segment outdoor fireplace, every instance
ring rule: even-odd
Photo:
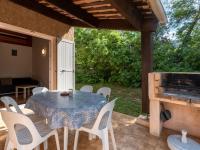
[[[159,136],[161,132],[163,127],[179,131],[186,129],[188,133],[195,136],[200,137],[200,129],[199,131],[200,125],[199,126],[200,118],[200,73],[174,73],[158,72],[154,72],[149,74],[148,78],[149,80],[149,88],[150,110],[150,133],[156,136]],[[161,107],[161,103],[168,110],[171,112],[171,118],[163,123],[160,118]]]
[[[163,73],[165,74],[161,74],[161,84],[159,90],[159,92],[160,96],[164,96],[169,97],[177,98],[177,100],[181,100],[186,101],[190,103],[200,103],[200,74],[194,74],[196,73],[191,74],[187,73]]]

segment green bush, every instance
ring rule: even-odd
[[[140,46],[140,35],[137,33],[126,32],[107,30],[83,29],[76,28],[75,32],[76,42],[76,83],[97,83],[102,82],[117,83],[121,85],[139,87],[141,79],[140,72],[141,65]]]

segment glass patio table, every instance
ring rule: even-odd
[[[95,120],[100,110],[106,103],[106,99],[104,96],[93,93],[83,92],[77,91],[71,96],[60,96],[61,92],[55,91],[48,91],[48,92],[37,94],[30,97],[27,102],[25,106],[25,107],[30,109],[32,110],[37,114],[43,117],[47,118],[48,123],[51,128],[54,129],[60,128],[64,127],[64,150],[67,150],[68,140],[68,129],[77,129],[81,127],[82,125],[87,124]]]

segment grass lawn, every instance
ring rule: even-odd
[[[120,112],[128,115],[137,116],[141,114],[141,89],[131,88],[121,86],[114,84],[106,84],[100,83],[98,84],[94,84],[93,87],[94,88],[93,92],[96,92],[100,87],[105,86],[109,87],[112,89],[111,96],[111,100],[117,97],[118,99],[115,106],[114,111]],[[85,84],[76,84],[76,88],[77,90]]]

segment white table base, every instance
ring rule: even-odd
[[[68,128],[66,127],[64,127],[64,147],[63,145],[64,149],[65,150],[69,149],[68,148]]]

